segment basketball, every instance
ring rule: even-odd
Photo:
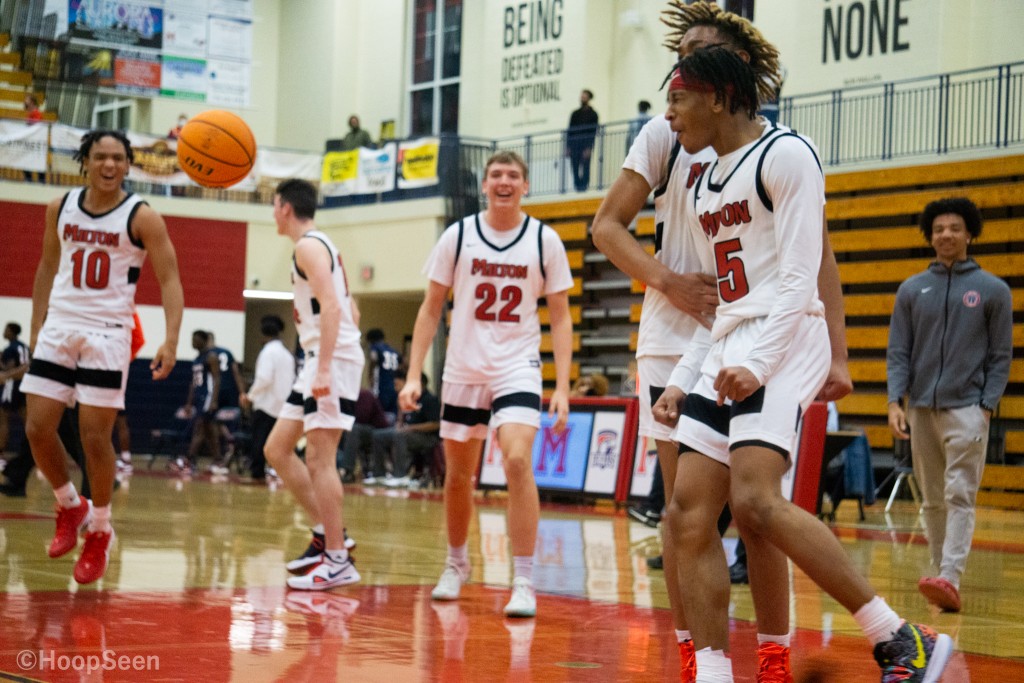
[[[178,139],[177,156],[180,168],[192,179],[200,185],[211,188],[224,188],[236,184],[247,176],[253,168],[256,156],[256,141],[250,129],[243,119],[232,113],[221,110],[210,110],[199,114],[189,120],[183,128]]]

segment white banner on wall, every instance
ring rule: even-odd
[[[397,147],[395,143],[388,143],[380,150],[359,149],[359,165],[354,192],[361,194],[379,193],[391,191],[395,188],[396,154]]]
[[[28,125],[18,122],[0,121],[0,167],[12,168],[35,172],[45,172],[47,164],[48,126],[39,124]]]

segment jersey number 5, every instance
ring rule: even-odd
[[[514,312],[522,299],[522,291],[520,287],[515,285],[509,285],[501,289],[500,294],[493,284],[484,282],[478,285],[475,291],[476,298],[481,301],[476,308],[475,317],[479,320],[485,321],[520,322],[520,316]],[[507,302],[496,315],[490,310],[500,296],[501,300]]]
[[[107,252],[100,250],[88,251],[84,249],[79,249],[70,256],[73,266],[72,278],[74,287],[82,289],[84,273],[84,286],[93,289],[104,289],[108,286],[110,267],[110,258]]]
[[[729,303],[736,301],[749,293],[749,285],[746,277],[743,260],[739,255],[733,255],[742,250],[741,242],[738,238],[717,242],[714,246],[719,292],[721,298],[724,302]]]

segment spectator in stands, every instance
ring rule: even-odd
[[[184,127],[188,121],[188,116],[183,113],[179,115],[176,126],[172,128],[168,131],[167,138],[172,140],[176,140],[179,138]]]
[[[284,402],[288,397],[295,378],[295,358],[279,339],[285,326],[283,321],[278,315],[266,315],[261,320],[261,333],[264,339],[264,344],[257,357],[253,385],[240,397],[242,405],[252,411],[252,440],[250,452],[250,474],[253,479],[262,480],[266,474],[266,465],[264,446]]]
[[[368,362],[369,383],[371,390],[380,402],[381,406],[388,417],[388,425],[394,424],[398,411],[398,395],[395,389],[395,373],[402,366],[403,360],[402,356],[392,347],[387,342],[383,331],[377,327],[367,331],[366,338],[369,345]]]
[[[358,116],[353,114],[349,118],[348,123],[350,130],[343,138],[341,144],[341,150],[346,151],[361,148],[366,148],[375,149],[376,147],[370,134],[360,127],[360,120]]]
[[[637,115],[630,121],[626,147],[627,154],[638,134],[643,127],[651,117],[650,111],[651,107],[651,103],[646,100],[639,100]]]
[[[9,423],[11,415],[18,415],[24,426],[25,410],[25,399],[20,390],[21,381],[29,366],[30,356],[28,346],[19,339],[22,329],[19,323],[9,322],[5,327],[3,335],[8,344],[0,356],[0,452],[7,448],[10,432]]]
[[[43,116],[38,104],[38,101],[34,94],[28,93],[24,98],[25,121],[27,125],[33,125],[42,121]],[[24,177],[27,182],[42,182],[38,173],[31,171],[24,171]]]
[[[34,94],[29,93],[24,96],[24,106],[26,122],[31,125],[42,121],[43,116],[38,103],[38,100]]]
[[[1012,303],[1010,289],[1003,280],[985,271],[968,255],[969,244],[982,233],[982,216],[974,203],[965,198],[947,198],[928,203],[922,214],[919,227],[937,255],[925,271],[909,278],[899,288],[891,321],[887,354],[889,427],[897,439],[910,439],[915,476],[921,488],[924,517],[932,566],[939,576],[922,577],[918,587],[927,600],[946,611],[960,611],[959,585],[970,549],[975,521],[975,502],[986,457],[990,420],[1007,385],[1012,353]]]
[[[429,378],[423,372],[421,378],[422,393],[416,410],[400,413],[396,425],[392,428],[375,431],[373,435],[375,466],[382,470],[384,461],[390,453],[393,464],[392,476],[385,477],[385,485],[391,487],[406,487],[425,476],[427,468],[427,459],[439,442],[441,406],[439,400],[428,388]],[[401,392],[406,382],[406,372],[400,369],[395,374],[394,382],[396,391]]]
[[[586,191],[589,185],[592,152],[597,132],[599,120],[598,113],[589,105],[594,96],[590,90],[584,89],[580,96],[580,107],[572,112],[567,133],[567,153],[569,157],[573,175],[575,190],[579,192]]]
[[[591,373],[591,374],[579,377],[572,387],[570,392],[570,396],[575,397],[600,397],[608,395],[609,381],[606,376],[600,373]]]
[[[361,388],[355,405],[355,421],[351,430],[345,433],[340,453],[339,473],[344,483],[354,482],[357,458],[361,464],[364,485],[373,485],[386,476],[383,468],[375,471],[373,463],[373,435],[377,430],[387,428],[392,425],[376,396],[369,389]]]

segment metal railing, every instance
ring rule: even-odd
[[[1004,148],[1024,144],[1024,61],[999,66],[948,73],[942,75],[847,88],[783,98],[780,103],[780,121],[811,138],[817,143],[825,164],[831,166],[933,154],[939,156],[961,151]]]
[[[780,121],[816,141],[824,165],[835,171],[854,164],[891,162],[908,157],[940,157],[957,152],[1006,149],[1024,146],[1024,61],[1009,64],[927,77],[786,97],[780,101]],[[511,149],[521,154],[530,166],[530,196],[560,195],[575,192],[565,129],[527,135],[488,139],[442,134],[439,158],[439,185],[419,190],[328,200],[328,206],[391,201],[420,196],[444,196],[450,199],[448,213],[454,217],[481,204],[480,188],[485,160],[497,149]],[[636,129],[630,121],[599,125],[592,153],[589,191],[604,192],[616,179]],[[47,104],[57,108],[62,122],[85,127],[97,94],[95,88],[50,81],[46,82]],[[247,201],[265,202],[265,193],[253,193]],[[233,192],[234,201],[244,201],[245,192]]]

